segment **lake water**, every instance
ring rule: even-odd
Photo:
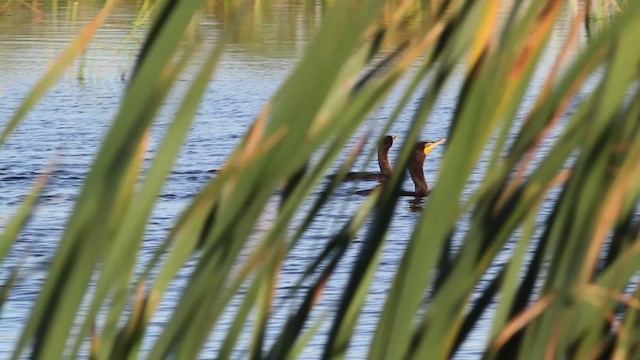
[[[64,228],[67,217],[104,135],[117,111],[131,67],[144,36],[145,24],[138,28],[133,25],[138,13],[135,4],[126,4],[119,7],[109,18],[86,53],[36,106],[0,151],[0,220],[3,224],[13,213],[38,176],[54,160],[56,168],[32,222],[20,237],[10,256],[2,266],[0,280],[4,281],[15,264],[24,259],[22,275],[4,307],[0,321],[0,358],[5,358],[10,353],[46,275],[46,268]],[[179,159],[159,200],[149,225],[141,257],[148,259],[189,201],[211,179],[206,170],[220,167],[261,109],[293,68],[322,16],[323,7],[313,2],[307,5],[287,1],[259,9],[260,19],[244,25],[230,45],[206,94]],[[23,8],[0,13],[0,125],[4,125],[48,67],[76,34],[99,10],[99,4],[84,3],[79,6],[76,20],[71,20],[70,10],[62,4],[56,19],[48,8],[42,17]],[[285,297],[311,259],[346,220],[361,200],[347,195],[355,188],[344,184],[284,263],[272,329],[277,329],[286,319],[288,307]],[[347,358],[363,358],[395,271],[419,213],[412,211],[409,201],[403,200],[394,219],[370,295],[366,303]],[[444,94],[423,130],[422,139],[429,140],[446,137],[455,104],[462,68],[460,68]],[[326,288],[317,315],[338,302],[356,252],[353,247]],[[214,42],[225,21],[214,9],[207,9],[200,19],[198,33],[207,44]],[[183,277],[178,278],[162,304],[149,332],[151,342],[178,298]],[[154,128],[149,158],[165,130],[181,94],[178,88],[163,109]],[[484,345],[488,322],[483,322],[475,337],[457,354],[457,358],[476,358]],[[381,129],[399,95],[395,93],[367,122],[364,129]],[[418,102],[412,100],[391,130],[392,134],[403,135]],[[440,147],[430,154],[424,167],[428,179],[432,183],[445,147]],[[321,330],[305,351],[304,358],[317,358],[321,353],[324,336]],[[206,359],[214,356],[217,344],[225,333],[215,332],[201,356]],[[479,182],[483,175],[480,167],[471,180],[470,189]],[[360,165],[375,171],[378,165],[374,161]],[[225,316],[216,329],[223,329],[231,317]],[[558,36],[551,45],[557,49],[562,38]],[[529,106],[534,99],[535,88],[527,101]],[[404,187],[411,190],[412,184],[408,179]],[[391,149],[391,159],[396,155],[397,147]],[[534,87],[541,84],[541,80],[534,80]],[[269,222],[267,210],[264,221]]]

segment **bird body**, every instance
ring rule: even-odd
[[[447,138],[442,138],[436,141],[423,141],[416,144],[408,165],[409,174],[414,184],[414,191],[410,191],[402,190],[399,192],[399,196],[425,197],[429,195],[430,191],[423,169],[424,162],[428,154],[437,146],[446,142]],[[356,194],[363,195],[368,195],[375,189],[370,189],[368,190],[361,190],[356,192]]]
[[[414,184],[415,189],[413,192],[407,191],[401,191],[400,195],[403,196],[425,197],[431,192],[427,182],[423,169],[424,162],[428,154],[437,146],[446,142],[447,138],[442,138],[434,142],[429,141],[423,142],[419,142],[416,144],[412,158],[408,166],[408,170],[411,178]]]
[[[359,180],[370,181],[379,181],[381,182],[387,180],[392,175],[392,168],[388,156],[388,152],[392,145],[396,137],[388,135],[383,137],[378,147],[377,156],[380,172],[350,172],[346,174],[341,179],[342,182]],[[338,177],[338,174],[332,174],[327,177],[332,180]]]

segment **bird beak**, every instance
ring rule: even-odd
[[[395,141],[397,138],[397,136],[392,136],[392,141]]]
[[[446,142],[447,140],[446,138],[442,138],[434,142],[427,142],[424,148],[424,154],[426,155],[430,152],[437,146],[442,144]]]

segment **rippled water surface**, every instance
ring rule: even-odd
[[[5,358],[12,347],[46,276],[46,269],[92,160],[117,110],[146,25],[137,26],[138,11],[134,5],[125,4],[111,15],[88,50],[36,106],[0,151],[0,221],[4,222],[14,212],[38,177],[51,163],[55,164],[55,170],[34,218],[22,235],[2,269],[1,280],[5,280],[13,266],[24,260],[22,275],[4,307],[0,324],[0,358]],[[261,20],[243,27],[229,47],[197,113],[197,117],[169,180],[160,197],[149,225],[141,257],[148,259],[186,205],[211,177],[205,170],[220,167],[260,110],[293,68],[322,15],[320,6],[284,2],[262,10]],[[84,4],[79,7],[76,20],[70,20],[69,9],[59,8],[57,19],[48,9],[41,18],[24,9],[0,14],[0,124],[4,125],[16,110],[30,90],[78,31],[100,10],[96,5]],[[288,314],[287,292],[295,284],[309,262],[362,200],[351,195],[352,185],[344,185],[323,211],[284,264],[273,328],[281,326]],[[395,216],[375,279],[357,329],[348,358],[363,357],[396,268],[419,213],[411,210],[411,204],[404,199]],[[459,86],[460,68],[424,129],[422,136],[426,141],[446,137]],[[359,242],[357,241],[327,287],[318,314],[333,306],[338,302]],[[184,91],[180,84],[168,101],[155,125],[148,154],[150,160]],[[197,34],[206,45],[214,42],[225,20],[212,10],[204,13],[199,21]],[[158,333],[174,305],[185,274],[174,282],[148,332],[153,336]],[[392,110],[390,100],[366,122],[366,128],[380,129]],[[487,329],[481,329],[459,355],[471,359],[482,346]],[[428,180],[433,181],[445,147],[440,147],[430,154],[425,166]],[[400,136],[408,125],[417,102],[412,100],[391,132]],[[304,358],[319,357],[323,335],[322,329],[308,347]],[[202,358],[211,358],[217,344],[224,336],[214,332]],[[274,203],[263,215],[257,231],[267,228],[276,211]],[[483,169],[477,169],[470,187],[481,179]],[[216,329],[222,329],[231,319],[227,315]],[[373,162],[359,165],[375,170],[377,164]],[[181,80],[188,80],[192,73],[186,72]],[[406,189],[413,185],[407,180]]]

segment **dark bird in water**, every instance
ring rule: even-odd
[[[446,142],[447,138],[442,138],[436,141],[428,141],[418,142],[415,146],[414,151],[409,162],[408,167],[409,174],[415,186],[415,191],[409,191],[401,190],[399,196],[425,197],[430,194],[430,189],[426,180],[423,167],[426,156],[437,146]],[[368,195],[375,189],[365,190],[357,191],[356,194],[363,195]]]
[[[391,177],[392,172],[392,168],[388,158],[388,153],[396,137],[387,135],[388,136],[383,137],[378,147],[377,155],[380,172],[348,172],[341,181],[354,181],[358,180],[379,181],[384,181]],[[332,180],[336,178],[338,174],[332,174],[327,177]]]
[[[447,138],[442,138],[434,142],[429,141],[417,143],[408,166],[408,170],[415,187],[415,191],[401,191],[399,195],[402,196],[407,196],[424,197],[429,195],[430,191],[423,169],[423,165],[427,155],[437,146],[446,142]]]

